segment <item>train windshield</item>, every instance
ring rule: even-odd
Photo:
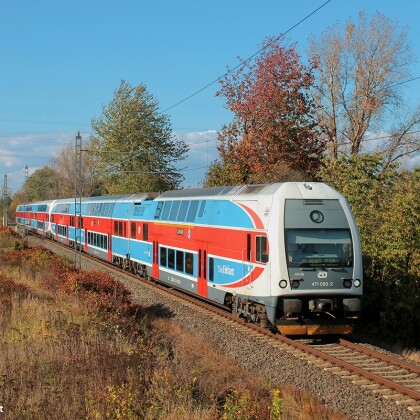
[[[353,256],[350,232],[348,229],[290,229],[286,231],[286,247],[288,267],[349,267],[353,265]]]

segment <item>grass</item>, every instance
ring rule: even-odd
[[[139,419],[338,419],[343,417],[330,413],[328,409],[302,391],[286,387],[280,388],[264,379],[237,367],[232,360],[221,355],[203,341],[185,331],[178,325],[131,302],[128,292],[104,272],[76,272],[66,262],[42,248],[26,249],[16,235],[3,229],[0,234],[0,400],[8,419]]]

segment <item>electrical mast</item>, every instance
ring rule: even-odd
[[[74,260],[75,268],[79,270],[81,269],[81,255],[82,247],[81,234],[82,228],[81,205],[83,190],[82,163],[82,138],[79,131],[76,137],[75,148],[75,170],[76,174],[75,179],[75,203],[74,226],[75,231]]]
[[[27,245],[28,237],[28,230],[26,224],[26,208],[27,206],[25,204],[25,225],[23,229],[23,239],[25,244]],[[27,193],[27,189],[28,173],[28,165],[26,165],[25,168],[25,190],[27,203],[29,201],[29,197]]]
[[[7,227],[8,225],[8,194],[7,179],[7,175],[4,175],[4,179],[3,198],[3,225]]]

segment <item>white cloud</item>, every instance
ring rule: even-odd
[[[185,141],[189,147],[188,157],[180,164],[178,166],[181,170],[181,172],[185,179],[182,185],[185,188],[192,188],[201,187],[206,173],[210,164],[219,157],[217,150],[217,130],[209,130],[205,131],[180,133],[175,133],[177,138]]]
[[[49,163],[56,152],[74,140],[76,133],[72,132],[40,132],[38,133],[25,133],[8,136],[0,136],[0,178],[3,179],[1,174],[6,174],[8,179],[8,186],[14,193],[23,186],[25,179],[25,166],[28,165],[28,176]],[[211,162],[218,158],[217,145],[217,130],[204,131],[175,133],[176,137],[185,141],[189,147],[189,151],[185,160],[180,163],[179,167],[185,179],[182,185],[185,188],[201,187],[204,176]]]
[[[39,132],[37,133],[27,133],[4,136],[0,136],[0,177],[2,173],[7,175],[8,187],[14,192],[22,187],[25,179],[25,167],[27,164],[29,176],[36,170],[44,166],[49,163],[53,155],[60,149],[70,142],[74,141],[75,133],[63,132]]]

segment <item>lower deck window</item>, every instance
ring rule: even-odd
[[[176,270],[182,272],[184,272],[184,252],[182,251],[176,251]]]
[[[176,250],[169,248],[164,247],[160,247],[160,253],[159,251],[160,259],[160,266],[165,267],[184,273],[192,275],[194,271],[194,262],[193,253],[180,250]]]
[[[170,268],[174,269],[175,265],[174,261],[175,259],[175,251],[172,249],[168,249],[168,268]]]
[[[105,250],[109,249],[108,248],[108,236],[106,235],[94,232],[88,232],[87,237],[87,241],[89,245],[101,248]]]
[[[57,234],[60,236],[67,237],[67,226],[59,225],[57,225]]]
[[[161,247],[160,250],[160,265],[164,267],[168,266],[167,265],[167,248]]]
[[[192,253],[186,252],[185,255],[185,272],[192,275],[193,273],[193,255]]]

